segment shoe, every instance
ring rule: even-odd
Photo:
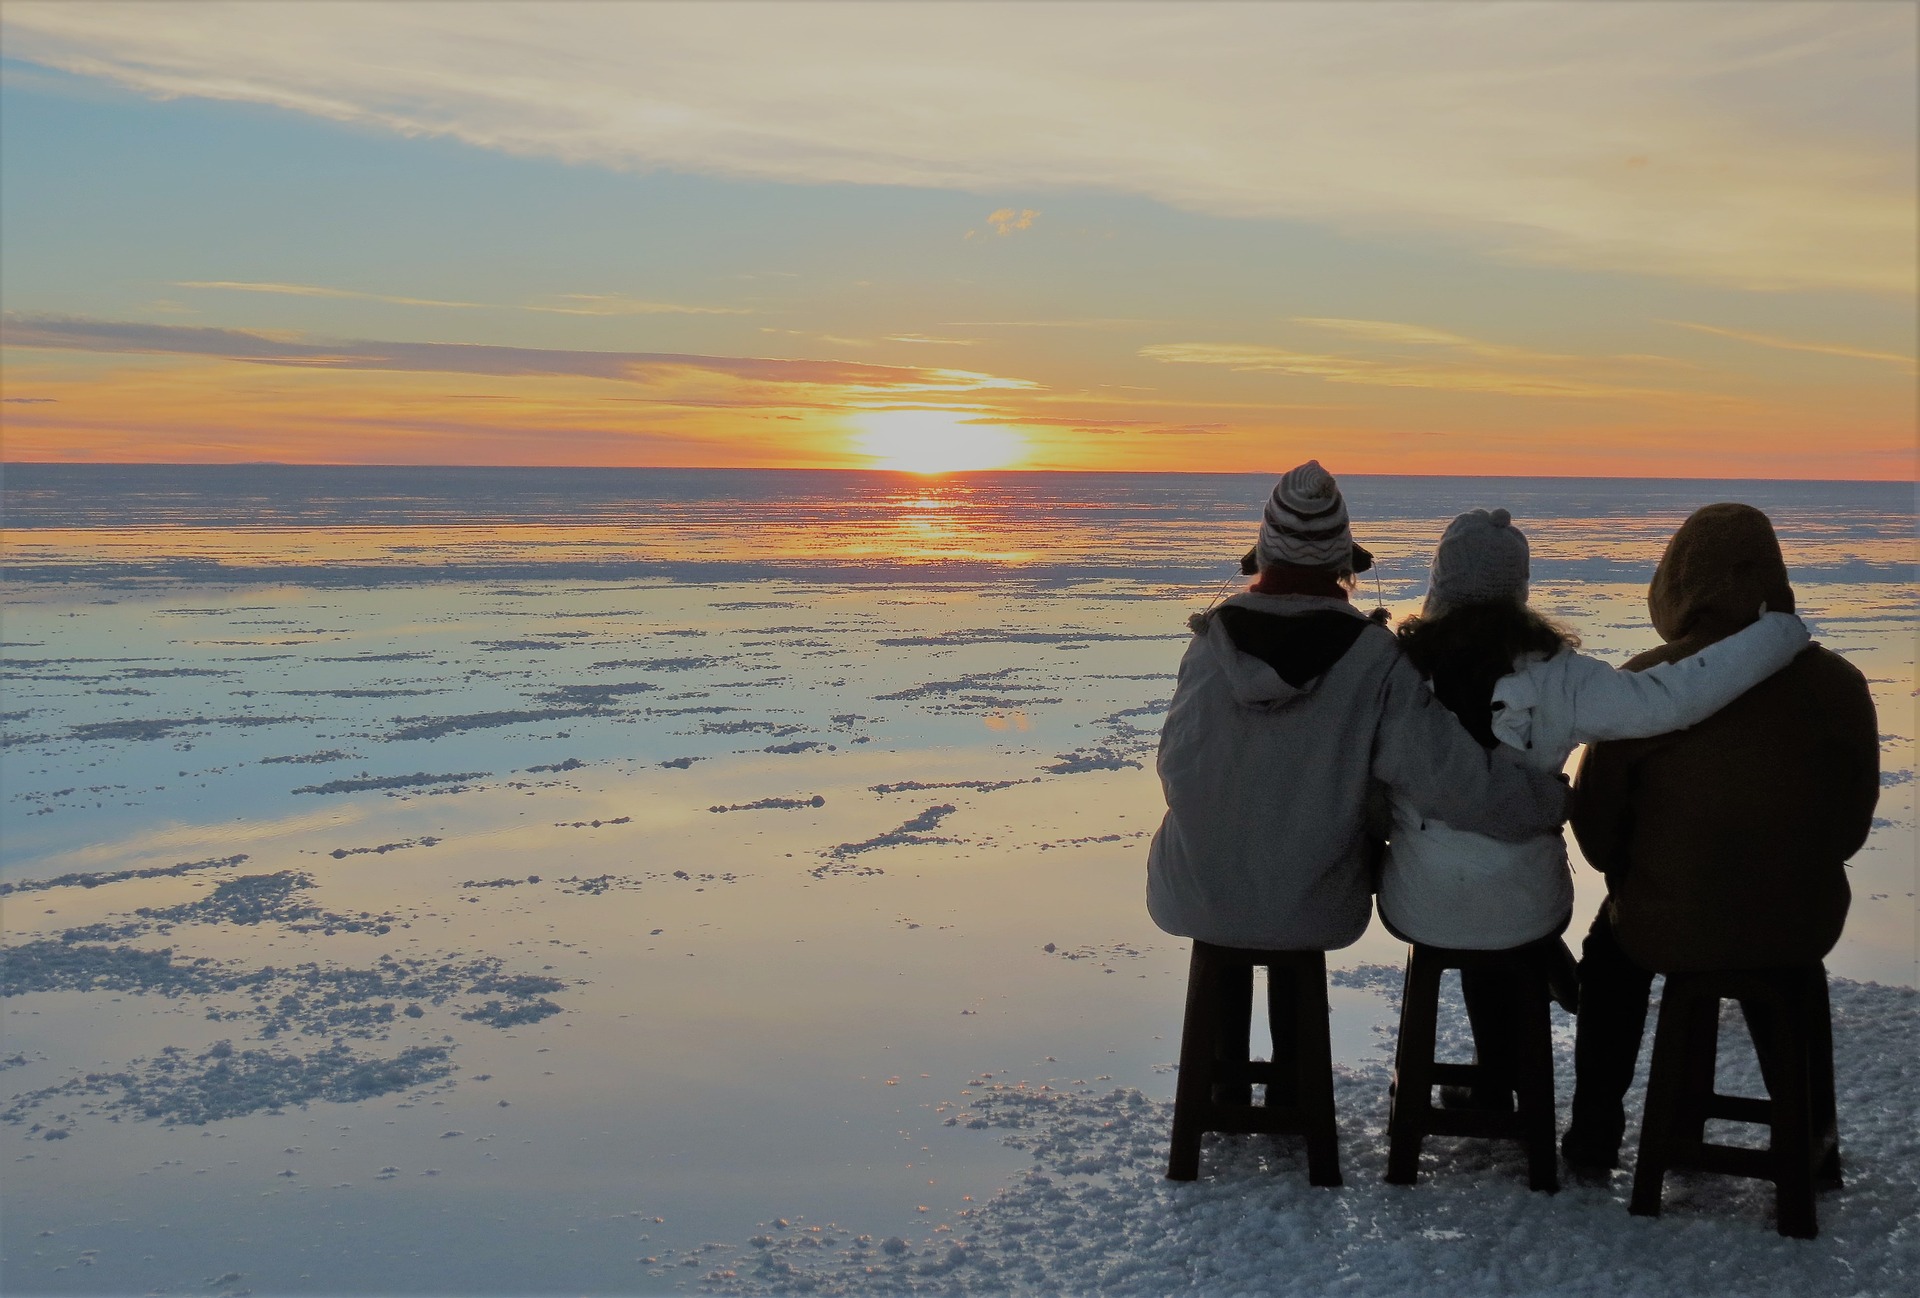
[[[1570,1126],[1561,1142],[1561,1153],[1575,1174],[1587,1179],[1606,1179],[1610,1173],[1619,1167],[1619,1142],[1617,1138],[1611,1141]]]
[[[1512,1092],[1503,1088],[1472,1087],[1456,1085],[1444,1085],[1439,1088],[1440,1107],[1450,1110],[1509,1114],[1514,1112],[1514,1097]]]

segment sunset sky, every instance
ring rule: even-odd
[[[13,460],[1273,470],[1315,455],[1344,472],[1903,478],[1915,471],[1917,13],[1913,4],[828,4],[94,3],[7,0],[0,40],[0,290],[5,302],[4,456]]]

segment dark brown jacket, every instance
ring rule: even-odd
[[[1839,940],[1851,897],[1843,863],[1865,842],[1879,790],[1877,720],[1865,679],[1839,656],[1814,644],[1779,672],[1700,725],[1662,737],[1600,744],[1588,752],[1579,774],[1571,824],[1587,860],[1609,877],[1609,905],[1620,945],[1637,964],[1660,971],[1769,967],[1821,959]],[[1674,534],[1649,590],[1649,609],[1666,644],[1629,662],[1630,671],[1689,656],[1753,620],[1761,606],[1791,612],[1794,596],[1767,516],[1745,505],[1713,505],[1697,512]]]

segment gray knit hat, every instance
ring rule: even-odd
[[[1512,526],[1509,512],[1503,508],[1491,511],[1476,509],[1458,516],[1448,525],[1436,549],[1422,616],[1434,617],[1461,605],[1507,601],[1526,603],[1530,570],[1529,544],[1523,532]]]
[[[1283,564],[1360,572],[1371,566],[1371,556],[1353,543],[1346,504],[1334,478],[1314,459],[1288,472],[1277,484],[1265,506],[1257,544],[1249,557],[1254,570]]]

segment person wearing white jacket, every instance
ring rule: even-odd
[[[1555,833],[1563,816],[1565,785],[1561,775],[1475,743],[1405,661],[1391,632],[1350,604],[1351,576],[1372,561],[1351,537],[1345,503],[1333,478],[1315,461],[1287,473],[1267,502],[1256,548],[1242,566],[1260,574],[1251,590],[1196,618],[1161,737],[1157,766],[1169,808],[1147,856],[1147,905],[1162,930],[1220,946],[1277,950],[1331,950],[1354,943],[1368,927],[1384,816],[1369,815],[1375,790],[1389,787],[1427,814],[1486,834],[1524,841]]]
[[[1534,769],[1559,772],[1579,744],[1661,734],[1698,724],[1785,666],[1811,642],[1806,626],[1791,613],[1765,613],[1751,626],[1686,659],[1638,672],[1621,671],[1576,650],[1577,641],[1526,608],[1530,564],[1527,540],[1504,509],[1458,515],[1438,544],[1423,612],[1400,628],[1399,643],[1439,697],[1486,748],[1497,745]],[[1377,897],[1382,919],[1400,936],[1430,946],[1482,950],[1515,948],[1563,932],[1571,916],[1573,890],[1565,842],[1558,830],[1523,841],[1503,841],[1451,824],[1397,792],[1392,798],[1392,830]]]

